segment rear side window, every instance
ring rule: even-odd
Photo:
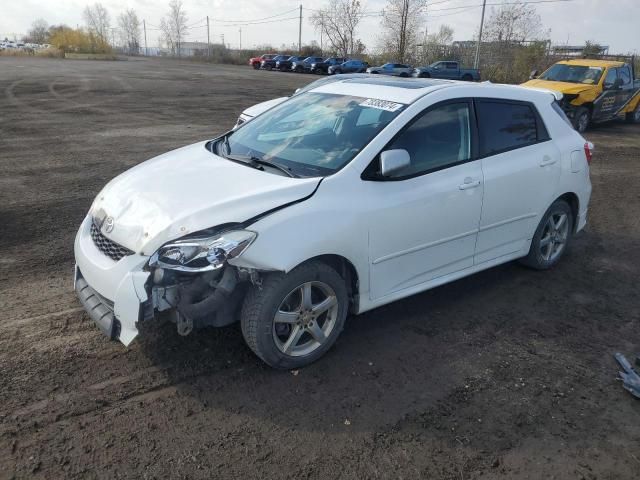
[[[621,80],[623,85],[629,85],[631,82],[631,77],[629,69],[630,68],[626,66],[618,69],[618,76]]]
[[[476,105],[480,139],[480,152],[482,156],[488,156],[530,145],[549,138],[545,131],[538,135],[538,118],[532,106],[528,104],[496,101],[483,101],[477,101]],[[541,129],[545,128],[541,124]]]

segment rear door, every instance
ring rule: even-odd
[[[617,91],[615,106],[616,110],[616,115],[625,107],[632,98],[636,90],[634,87],[631,75],[631,68],[627,65],[617,68],[617,73],[620,87]]]
[[[520,251],[528,245],[542,216],[553,201],[561,171],[561,154],[550,138],[535,106],[528,102],[482,99],[475,102],[478,121],[482,167],[485,185],[482,211],[474,262],[479,264]]]

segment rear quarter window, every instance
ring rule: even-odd
[[[546,129],[542,123],[536,110],[531,104],[526,103],[496,100],[481,100],[476,104],[480,141],[480,155],[489,156],[534,144],[549,139]]]

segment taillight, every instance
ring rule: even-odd
[[[584,150],[585,154],[588,164],[590,164],[592,159],[593,144],[589,142],[585,142],[584,146]]]

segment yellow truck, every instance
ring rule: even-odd
[[[624,117],[630,123],[640,123],[640,80],[635,80],[633,59],[628,63],[621,61],[586,59],[573,59],[558,62],[538,76],[536,71],[532,72],[530,80],[521,85],[526,87],[543,88],[563,93],[560,105],[578,132],[584,132],[590,124]]]

